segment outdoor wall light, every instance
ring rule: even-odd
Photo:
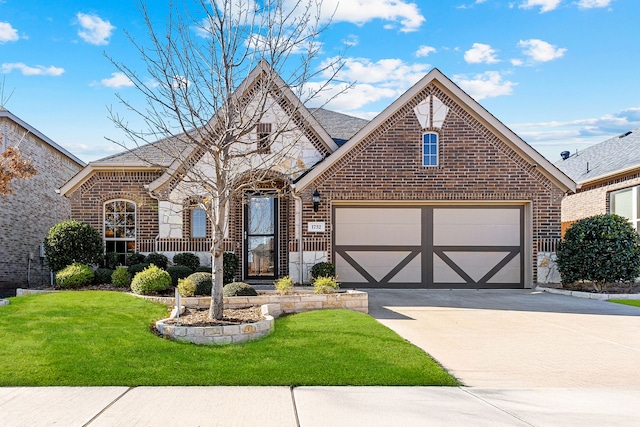
[[[318,210],[321,199],[320,194],[316,188],[312,196],[313,208],[314,212],[317,212]]]

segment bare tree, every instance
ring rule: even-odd
[[[37,174],[37,169],[30,160],[26,158],[19,148],[19,143],[12,146],[7,146],[5,150],[0,153],[0,196],[6,197],[8,195],[13,193],[13,189],[11,186],[12,181],[19,179],[28,179]],[[6,136],[0,131],[0,140],[4,140]]]
[[[206,212],[213,229],[212,270],[214,280],[209,318],[221,319],[223,314],[223,243],[228,220],[228,207],[232,198],[264,187],[275,179],[295,176],[308,167],[297,143],[305,136],[301,126],[306,109],[300,107],[320,92],[334,79],[342,64],[341,54],[313,68],[322,48],[320,37],[329,23],[322,17],[321,0],[197,0],[172,6],[162,33],[143,2],[140,7],[149,35],[149,47],[130,37],[146,66],[145,77],[131,67],[110,58],[116,68],[130,79],[146,101],[143,108],[118,96],[127,109],[144,120],[147,130],[132,129],[125,117],[112,112],[112,119],[124,132],[130,144],[118,143],[128,149],[150,143],[153,150],[131,150],[142,160],[153,166],[169,159],[171,163],[167,171],[174,192],[180,193],[183,199],[190,199]],[[157,185],[149,191],[162,191],[163,185]],[[312,83],[317,78],[325,83]]]

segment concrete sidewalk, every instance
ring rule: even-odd
[[[259,426],[295,427],[346,426],[473,426],[575,426],[595,425],[622,426],[640,425],[640,387],[633,389],[514,389],[502,390],[460,387],[301,387],[292,389],[287,387],[44,387],[40,388],[0,388],[0,425],[4,427],[27,426]]]

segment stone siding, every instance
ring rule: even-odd
[[[8,118],[2,117],[0,121],[0,132],[4,134],[4,144],[0,145],[0,150],[7,146],[20,143],[19,148],[32,162],[37,169],[37,175],[27,180],[16,180],[12,182],[13,194],[0,198],[0,293],[12,293],[16,287],[38,286],[50,283],[50,272],[40,254],[39,247],[51,227],[62,220],[69,219],[71,215],[69,201],[55,192],[81,169],[80,165],[49,144]]]

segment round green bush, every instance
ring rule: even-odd
[[[80,263],[72,263],[55,274],[55,282],[58,287],[62,289],[73,289],[93,284],[94,274],[92,270],[88,265]]]
[[[200,265],[200,260],[198,256],[193,253],[185,252],[176,254],[173,258],[173,263],[176,265],[188,266],[191,270],[195,271]]]
[[[212,271],[212,267],[210,266],[198,266],[200,267],[196,268],[194,272],[202,272],[211,273]]]
[[[224,285],[223,290],[223,297],[242,296],[257,296],[256,290],[250,285],[246,283],[242,282],[234,282]]]
[[[118,266],[114,272],[111,277],[112,284],[116,287],[126,287],[130,286],[131,282],[131,276],[129,271],[124,266]]]
[[[113,270],[118,266],[121,265],[120,261],[120,257],[118,253],[113,252],[109,252],[104,255],[103,264],[104,267]]]
[[[605,291],[607,283],[624,282],[631,282],[640,275],[640,237],[628,220],[618,215],[612,214],[604,214],[583,219],[576,222],[566,231],[564,239],[559,245],[557,252],[557,263],[563,285],[581,281],[592,281],[597,291]]]
[[[142,295],[147,295],[163,291],[167,289],[171,286],[171,277],[168,272],[152,264],[142,272],[136,274],[131,283],[131,288],[132,292]]]
[[[102,239],[99,232],[88,224],[79,221],[71,220],[67,220],[59,223],[50,228],[44,242],[44,247],[47,263],[53,271],[58,271],[75,262],[91,265],[99,265],[103,260],[104,247]]]
[[[140,264],[135,264],[129,267],[128,270],[131,277],[135,277],[136,274],[144,270],[148,267],[150,266],[150,264],[144,263],[138,263]]]
[[[126,259],[125,262],[126,266],[132,266],[132,265],[144,263],[145,261],[146,256],[143,254],[138,252],[134,252],[126,255]]]
[[[339,284],[334,277],[316,277],[313,283],[314,290],[314,294],[328,294],[336,292],[339,288]]]
[[[195,291],[196,287],[194,283],[190,280],[187,278],[182,278],[184,279],[179,279],[178,282],[177,288],[179,292],[182,297],[190,297],[194,295],[195,295]]]
[[[197,272],[188,276],[187,279],[191,281],[195,284],[195,295],[211,295],[212,287],[212,274],[205,272]]]
[[[111,277],[114,271],[114,270],[107,268],[98,268],[94,273],[94,284],[110,284],[111,282]]]
[[[192,274],[193,270],[189,267],[184,265],[177,265],[166,268],[166,271],[170,274],[172,281],[172,286],[178,286],[178,280],[185,278]]]
[[[153,264],[162,269],[166,269],[168,263],[168,259],[165,255],[158,253],[154,252],[147,255],[144,262],[148,264]]]
[[[335,277],[335,268],[334,264],[326,262],[321,262],[312,266],[311,272],[312,280],[320,277]]]
[[[239,256],[232,252],[225,252],[223,255],[223,283],[225,284],[233,282],[235,278],[239,265]]]

